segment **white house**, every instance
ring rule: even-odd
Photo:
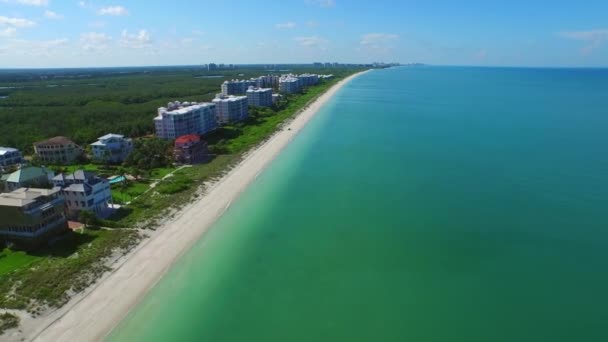
[[[61,195],[65,200],[66,206],[70,217],[74,218],[78,217],[79,211],[86,210],[93,212],[99,217],[105,217],[109,212],[109,206],[112,202],[112,198],[109,181],[90,172],[79,170],[70,175],[61,174],[53,178],[54,185],[61,188]]]
[[[23,161],[22,153],[18,150],[14,148],[0,147],[0,168],[14,165],[21,164]]]
[[[108,134],[99,138],[97,142],[91,144],[93,156],[95,160],[114,163],[120,163],[124,161],[132,150],[133,148],[133,142],[131,138],[126,138],[122,135],[116,134]]]

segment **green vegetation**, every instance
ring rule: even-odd
[[[82,233],[71,233],[69,238],[63,239],[51,247],[29,254],[25,259],[21,252],[9,253],[3,263],[10,264],[15,267],[12,271],[0,274],[0,307],[11,309],[25,309],[36,316],[47,305],[51,307],[59,307],[67,302],[68,298],[67,290],[78,292],[82,291],[108,269],[103,262],[105,258],[110,256],[114,250],[127,251],[138,241],[138,232],[131,230],[86,230]]]
[[[262,68],[237,69],[208,72],[201,67],[167,67],[163,68],[130,68],[79,70],[18,71],[0,74],[0,95],[9,97],[0,101],[0,146],[16,147],[29,154],[33,152],[32,143],[59,135],[67,136],[80,145],[87,146],[101,136],[111,132],[122,134],[132,137],[141,137],[154,133],[152,117],[156,116],[157,108],[175,100],[186,101],[209,101],[218,93],[221,83],[226,79],[254,77],[270,73]],[[304,66],[286,67],[295,73],[314,72],[331,73],[339,77],[352,73],[352,69],[340,68],[316,69]],[[206,76],[225,76],[222,78],[201,78]]]
[[[5,331],[16,328],[20,325],[19,324],[20,320],[19,317],[10,313],[5,312],[5,313],[0,314],[0,335],[2,335]]]
[[[344,69],[325,69],[321,71],[302,68],[294,71],[332,73],[337,78],[307,89],[303,94],[289,96],[272,108],[252,108],[248,121],[226,126],[204,137],[215,157],[207,163],[174,171],[170,155],[172,143],[144,135],[152,133],[156,109],[170,101],[208,101],[215,95],[224,79],[206,79],[194,78],[204,73],[198,68],[187,69],[163,69],[146,72],[135,72],[124,75],[111,75],[107,72],[94,73],[90,76],[48,80],[14,78],[9,84],[0,80],[0,86],[17,86],[22,88],[2,90],[11,96],[0,102],[0,145],[17,147],[30,152],[32,142],[56,135],[66,135],[82,146],[109,132],[126,134],[136,138],[134,151],[123,166],[87,164],[67,166],[50,166],[54,171],[70,173],[78,169],[93,171],[104,177],[130,174],[138,179],[112,185],[112,193],[115,204],[131,203],[117,210],[109,220],[99,220],[85,213],[81,218],[86,224],[118,228],[155,228],[160,218],[169,216],[176,210],[201,195],[205,183],[219,178],[242,159],[244,153],[267,139],[288,120],[342,78],[358,70]],[[0,253],[0,294],[0,307],[11,309],[26,309],[35,316],[46,306],[59,307],[69,299],[68,292],[80,292],[107,270],[102,261],[116,250],[126,252],[138,241],[139,233],[133,229],[95,230],[85,229],[82,234],[74,233],[45,250],[29,253],[5,250]],[[248,78],[268,73],[261,69],[225,71],[226,78],[235,78],[242,73]],[[52,83],[60,86],[47,88]],[[152,181],[157,185],[151,188]]]

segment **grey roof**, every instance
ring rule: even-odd
[[[4,193],[0,194],[0,206],[22,207],[30,204],[35,202],[40,197],[44,197],[53,195],[57,193],[61,190],[59,187],[55,187],[52,189],[22,188],[20,188],[12,192],[8,193]]]
[[[71,174],[67,175],[61,174],[58,175],[53,178],[54,181],[71,180],[80,180],[82,181],[95,177],[95,174],[88,171],[78,170]]]
[[[112,133],[105,135],[97,139],[101,140],[105,140],[113,138],[117,138],[120,139],[124,138],[124,135],[117,134],[113,134]]]
[[[4,147],[0,147],[0,156],[4,155],[8,153],[10,153],[19,152],[19,150],[14,148]]]

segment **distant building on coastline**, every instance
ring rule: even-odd
[[[273,102],[273,94],[271,88],[258,88],[250,87],[247,92],[248,105],[253,106],[263,107],[267,107],[272,106]]]
[[[319,83],[319,76],[315,74],[302,74],[296,77],[300,79],[303,87],[308,87],[316,85]]]
[[[182,164],[196,164],[204,162],[208,159],[209,155],[207,144],[206,142],[201,140],[200,136],[192,134],[188,135],[182,136],[176,139],[173,150],[175,161]]]
[[[23,158],[22,154],[18,149],[6,147],[0,147],[0,168],[7,167],[20,164],[23,162]]]
[[[265,76],[261,76],[255,79],[257,88],[274,88],[278,87],[279,83],[280,76],[276,75],[267,75]]]
[[[10,192],[23,187],[37,187],[44,188],[49,186],[54,175],[52,171],[45,168],[29,166],[30,167],[24,167],[12,173],[5,178],[4,177],[1,185],[0,183],[0,192],[3,191]]]
[[[159,138],[173,140],[183,135],[194,134],[202,135],[215,130],[218,126],[216,115],[216,104],[212,103],[191,103],[187,102],[181,103],[177,101],[169,103],[167,107],[162,107],[158,109],[158,116],[154,118],[156,134]]]
[[[35,143],[34,148],[36,156],[44,163],[55,164],[70,164],[76,161],[83,153],[83,149],[68,138],[62,136],[58,136],[47,140]]]
[[[72,174],[66,175],[60,174],[53,178],[53,184],[61,189],[60,195],[65,199],[65,203],[70,217],[77,218],[80,211],[85,210],[91,211],[99,217],[105,217],[109,212],[109,205],[112,201],[112,198],[109,181],[90,172],[79,170]]]
[[[256,86],[256,80],[232,80],[230,81],[226,81],[222,84],[221,89],[221,94],[225,96],[234,95],[244,95],[250,86]]]
[[[21,247],[33,248],[41,246],[54,236],[67,231],[68,227],[67,221],[64,210],[64,200],[59,196],[60,192],[59,188],[48,189],[26,188],[21,188],[9,193],[0,194],[0,240],[15,243]]]
[[[108,134],[99,138],[97,142],[91,144],[91,148],[94,160],[113,163],[120,163],[124,161],[132,150],[133,148],[133,142],[131,138],[126,138],[122,135],[116,134]]]
[[[221,124],[225,124],[245,120],[248,116],[248,100],[247,96],[225,96],[219,95],[212,101],[216,105],[216,109],[217,121]]]
[[[292,75],[285,75],[280,78],[279,83],[279,91],[282,93],[289,94],[293,94],[298,93],[302,91],[302,84],[301,80],[296,77]]]

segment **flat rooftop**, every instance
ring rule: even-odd
[[[38,198],[51,196],[57,193],[61,190],[59,187],[55,187],[52,189],[24,188],[21,188],[9,193],[4,193],[0,194],[0,206],[21,207],[28,205],[35,202]]]

